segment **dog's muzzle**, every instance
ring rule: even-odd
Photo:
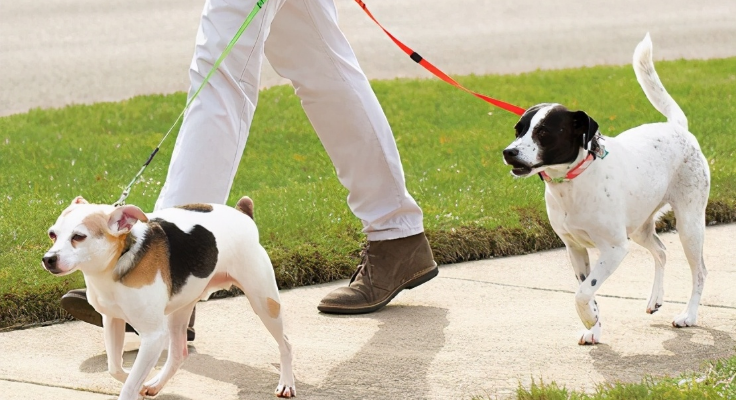
[[[513,167],[511,172],[514,176],[521,177],[527,176],[531,173],[534,168],[538,167],[538,165],[530,165],[523,161],[518,159],[519,151],[517,148],[506,148],[503,152],[504,163]]]
[[[62,272],[58,267],[57,264],[58,259],[57,254],[52,255],[43,257],[42,262],[43,265],[45,269],[51,273],[56,275]]]

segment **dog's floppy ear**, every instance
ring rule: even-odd
[[[598,123],[587,115],[584,111],[577,111],[573,113],[573,123],[574,131],[581,139],[581,146],[590,152],[590,153],[595,155],[599,148],[598,142],[595,139],[599,129]]]
[[[109,216],[108,223],[108,227],[113,234],[120,235],[129,232],[137,221],[146,222],[149,220],[148,219],[143,211],[135,205],[124,205],[116,208]]]
[[[71,205],[80,204],[88,204],[90,203],[81,196],[77,196],[76,199],[75,197],[71,203]]]

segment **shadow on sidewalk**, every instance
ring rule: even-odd
[[[430,365],[445,343],[444,329],[449,325],[446,309],[422,306],[390,306],[376,313],[356,316],[331,316],[331,318],[362,318],[373,319],[379,322],[379,329],[367,343],[350,359],[334,366],[322,365],[319,369],[321,374],[329,371],[321,386],[312,386],[297,380],[296,387],[299,399],[371,399],[396,398],[429,399],[427,376]],[[217,359],[207,354],[199,354],[190,346],[190,356],[182,368],[192,373],[238,386],[238,400],[248,400],[262,398],[272,398],[278,379],[278,373],[245,365],[237,362]],[[107,372],[106,354],[101,354],[85,361],[80,367],[81,372],[98,373]],[[157,397],[162,400],[200,400],[181,395],[164,394]],[[137,350],[124,353],[124,363],[127,367],[133,364]],[[165,351],[157,364],[161,367],[164,363],[167,355]]]
[[[729,357],[736,354],[736,342],[729,333],[723,331],[701,327],[679,328],[674,328],[668,325],[655,324],[651,327],[667,330],[676,336],[663,342],[664,348],[675,354],[671,355],[644,355],[622,356],[606,344],[598,344],[591,350],[590,354],[593,359],[595,368],[603,375],[607,382],[640,382],[645,376],[650,375],[655,377],[666,376],[676,376],[683,372],[694,371],[700,371],[705,361]],[[713,340],[713,346],[692,341],[693,336],[700,332],[708,332]]]

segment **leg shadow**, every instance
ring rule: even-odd
[[[444,329],[449,325],[446,309],[422,306],[396,306],[392,305],[375,314],[360,316],[356,318],[371,318],[379,321],[379,329],[371,339],[351,359],[340,364],[331,369],[323,384],[311,393],[304,393],[305,398],[316,399],[426,399],[430,397],[427,375],[430,366],[436,355],[445,345]],[[353,318],[349,316],[341,318]]]
[[[367,318],[379,321],[380,329],[352,358],[332,368],[321,386],[308,385],[296,380],[297,398],[312,399],[377,399],[390,398],[429,399],[427,376],[430,365],[445,343],[444,329],[448,326],[447,310],[433,307],[417,306],[396,306],[392,305],[375,314],[331,318]],[[181,369],[218,381],[232,384],[238,387],[238,400],[252,400],[262,398],[272,398],[279,377],[278,372],[255,368],[236,362],[218,359],[206,354],[198,354],[193,346],[189,346],[190,355]],[[107,371],[106,353],[84,360],[79,369],[87,373],[101,373]],[[134,362],[137,350],[124,352],[124,367],[129,368]],[[199,400],[175,394],[161,394],[156,398],[166,400]],[[156,366],[162,367],[167,357],[164,351]]]
[[[603,375],[607,382],[640,382],[644,376],[676,376],[684,372],[693,371],[698,371],[702,368],[705,361],[729,357],[736,354],[736,342],[730,334],[722,331],[700,327],[682,328],[678,329],[665,325],[651,325],[660,329],[668,330],[676,336],[663,342],[664,348],[675,354],[671,355],[643,355],[623,356],[614,351],[607,344],[598,344],[590,353],[593,359],[595,368]],[[692,337],[699,331],[709,332],[713,339],[714,345],[701,344],[691,341]]]
[[[376,399],[391,398],[428,399],[429,395],[427,376],[428,368],[445,343],[444,329],[448,326],[447,309],[419,306],[390,306],[378,313],[358,316],[331,317],[336,318],[370,318],[379,321],[380,330],[351,359],[332,368],[320,386],[310,386],[296,379],[297,397],[307,399]],[[250,400],[268,397],[278,380],[278,374],[230,361],[216,359],[208,355],[199,354],[189,357],[183,368],[193,373],[237,386],[239,390],[238,400]]]

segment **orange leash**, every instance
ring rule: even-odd
[[[434,75],[447,83],[487,102],[495,106],[518,115],[523,115],[525,109],[519,107],[490,97],[473,91],[466,88],[445,73],[423,58],[418,54],[395,37],[379,23],[366,6],[363,0],[354,0],[362,9],[383,31],[392,41],[414,61]]]

